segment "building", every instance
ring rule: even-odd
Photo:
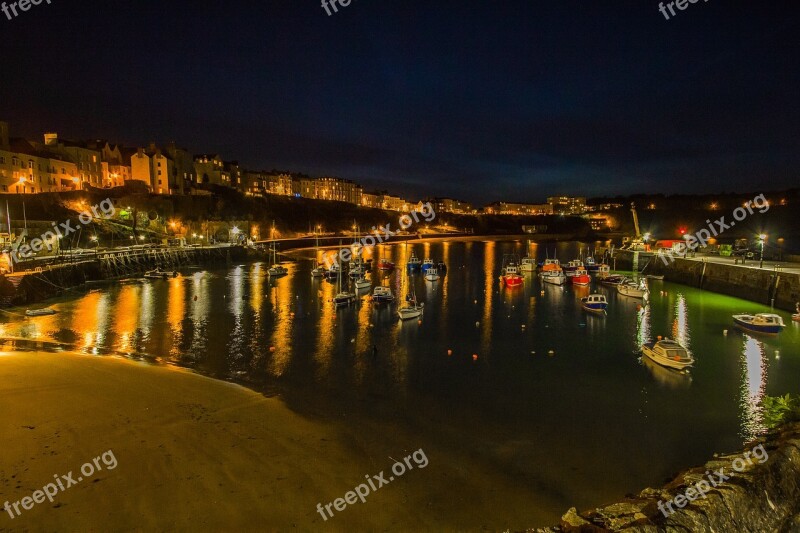
[[[368,208],[382,208],[382,194],[378,193],[369,193],[363,192],[362,195],[361,206]]]
[[[103,186],[104,178],[103,173],[102,158],[100,150],[91,147],[90,143],[60,139],[57,133],[44,133],[44,145],[32,144],[37,149],[55,153],[72,162],[77,166],[78,171],[77,175],[81,189],[90,186],[99,188]]]
[[[338,178],[319,178],[315,180],[315,199],[338,201],[361,205],[361,199],[363,192],[361,187],[350,180]]]
[[[203,154],[195,156],[194,161],[195,177],[197,184],[212,185],[231,186],[231,177],[229,172],[225,170],[225,165],[220,156],[215,154]]]
[[[77,166],[59,154],[51,152],[22,139],[9,138],[7,133],[0,132],[0,192],[19,193],[34,193],[64,191],[77,189],[79,185]]]
[[[593,231],[605,231],[609,230],[609,220],[604,217],[595,216],[591,216],[593,217],[589,217],[590,226]]]
[[[473,214],[475,211],[472,205],[466,202],[449,198],[434,198],[428,201],[433,207],[436,212],[444,212],[458,214]]]
[[[101,155],[102,183],[102,187],[109,188],[121,186],[127,181],[131,180],[131,169],[130,164],[131,158],[134,152],[119,145],[111,145],[108,141],[100,140],[97,140],[86,143],[89,148],[99,151]]]
[[[240,189],[243,182],[242,171],[239,165],[238,161],[228,161],[223,163],[223,168],[230,178],[229,186],[238,189]]]
[[[536,215],[553,215],[553,208],[551,204],[532,204],[520,203],[496,202],[485,207],[485,212],[489,214],[538,216]]]
[[[305,198],[315,198],[315,194],[316,188],[314,179],[306,176],[300,176],[292,180],[292,187],[293,195]]]
[[[173,173],[170,177],[169,184],[169,189],[172,194],[187,194],[191,192],[191,188],[197,182],[195,172],[194,159],[189,151],[183,148],[177,146],[175,142],[169,142],[165,148],[166,154],[170,157],[174,164]]]
[[[269,194],[290,196],[294,194],[294,186],[292,177],[287,174],[268,175],[268,190]]]
[[[153,193],[160,194],[170,194],[171,190],[170,183],[176,177],[175,164],[171,157],[153,143],[147,148],[139,148],[135,154],[131,157],[131,179],[135,181],[140,181],[146,184]]]
[[[248,171],[244,171],[242,175],[242,182],[240,189],[246,196],[257,196],[262,197],[268,193],[268,177],[264,172]]]
[[[552,197],[548,198],[548,202],[552,207],[554,214],[571,215],[580,215],[586,212],[586,197],[572,197],[560,196],[558,197]]]
[[[410,212],[410,204],[405,200],[397,196],[393,196],[388,194],[384,194],[382,198],[382,208],[386,210],[405,212]]]

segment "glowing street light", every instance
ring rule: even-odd
[[[759,234],[760,246],[760,268],[763,268],[765,242],[766,242],[768,236],[765,234],[761,234],[760,236]]]

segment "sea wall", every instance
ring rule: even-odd
[[[646,267],[647,274],[665,275],[665,280],[773,306],[786,311],[794,311],[796,304],[800,299],[800,275],[767,268],[762,269],[748,268],[726,264],[676,258],[672,263],[666,264],[658,257],[647,256],[638,258],[639,269]],[[615,255],[617,270],[633,270],[634,260],[632,252],[618,251]]]
[[[650,533],[672,531],[712,532],[743,531],[783,532],[800,531],[800,423],[786,426],[768,437],[749,444],[739,453],[718,455],[704,465],[684,472],[663,488],[657,489],[648,488],[635,497],[616,503],[584,512],[572,508],[562,518],[561,524],[553,527],[531,530],[539,533],[620,531]],[[697,497],[682,509],[673,504],[674,513],[670,514],[666,505],[708,476],[706,472],[719,472],[731,478],[712,487],[705,498]],[[769,457],[763,464],[756,460],[742,467],[742,458],[762,443]],[[740,473],[733,467],[738,465]]]

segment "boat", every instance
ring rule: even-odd
[[[433,267],[431,267],[426,270],[424,277],[425,277],[426,281],[433,282],[439,281],[440,277],[438,273],[438,269]]]
[[[581,268],[581,269],[576,270],[571,278],[573,285],[582,286],[588,286],[591,282],[591,278],[588,273],[585,269]]]
[[[386,302],[392,302],[395,300],[395,296],[393,295],[391,289],[387,286],[375,286],[372,296],[372,301],[381,303]]]
[[[644,298],[648,294],[648,290],[646,285],[638,283],[631,281],[620,283],[617,286],[617,291],[622,295],[631,297],[636,298]]]
[[[602,264],[597,266],[595,270],[597,278],[601,280],[611,277],[611,273],[610,266],[605,264]]]
[[[378,264],[378,266],[379,270],[386,271],[392,270],[395,268],[395,264],[387,259],[381,259]]]
[[[417,258],[413,251],[407,263],[407,267],[409,270],[416,271],[420,270],[422,264],[418,257]]]
[[[445,263],[443,261],[439,261],[437,264],[437,268],[439,272],[443,274],[446,273],[447,267]]]
[[[314,261],[315,267],[312,269],[311,274],[312,278],[318,278],[325,277],[327,272],[323,265],[319,263],[316,259],[316,257],[319,253],[319,236],[318,231],[315,230],[315,235],[316,245],[315,247],[316,253]]]
[[[356,259],[351,267],[349,271],[349,277],[353,279],[362,278],[366,273],[365,267],[363,265],[360,259]]]
[[[556,285],[565,285],[567,278],[563,271],[559,270],[558,271],[552,270],[550,271],[545,271],[540,274],[541,279],[545,283]]]
[[[288,270],[284,267],[278,263],[277,254],[277,247],[275,241],[270,247],[270,249],[272,256],[272,266],[268,270],[268,275],[271,277],[280,277],[288,274]]]
[[[600,279],[600,283],[604,285],[613,286],[617,286],[624,283],[631,281],[630,279],[625,276],[619,275],[610,275],[610,276]]]
[[[546,259],[544,263],[541,266],[541,270],[545,272],[553,270],[562,271],[559,259]]]
[[[689,353],[686,348],[676,341],[668,339],[665,339],[654,342],[646,343],[641,347],[643,354],[655,362],[663,366],[680,370],[686,369],[694,364],[694,359]]]
[[[331,279],[339,277],[341,273],[341,267],[337,259],[337,261],[333,263],[330,267],[324,274],[327,279]]]
[[[398,314],[401,320],[408,320],[421,317],[423,313],[423,305],[418,303],[417,301],[413,283],[410,277],[408,277],[409,287],[409,291],[406,298],[407,304],[398,310]]]
[[[605,313],[608,307],[608,303],[605,295],[599,294],[593,294],[581,299],[581,306],[585,311],[595,313]]]
[[[589,272],[595,272],[599,270],[602,264],[597,264],[593,256],[590,255],[585,258],[584,263],[585,268]]]
[[[798,314],[793,314],[792,317],[793,321],[795,321],[800,322],[800,313],[796,313]]]
[[[568,277],[573,276],[576,271],[584,268],[583,262],[579,259],[569,261],[567,265],[562,268],[562,269]]]
[[[337,293],[333,299],[334,306],[338,308],[351,305],[357,298],[356,294],[342,289],[342,280],[343,276],[338,275],[336,276],[337,282]],[[341,241],[340,246],[341,248]]]
[[[534,271],[536,267],[535,259],[530,257],[526,257],[522,259],[520,266],[520,271],[524,273],[530,273]]]
[[[647,279],[658,280],[664,280],[666,276],[662,275],[656,275],[650,274],[645,276]]]
[[[49,308],[42,308],[40,309],[30,309],[26,310],[25,314],[27,317],[31,317],[48,316],[58,313],[54,310]]]
[[[505,256],[503,261],[504,265],[501,272],[501,279],[505,286],[510,287],[518,287],[522,285],[525,279],[519,274],[519,269],[517,265],[516,256],[510,254]]]
[[[421,268],[422,272],[426,272],[430,269],[435,267],[435,264],[433,260],[429,259],[425,259],[422,264]]]
[[[733,319],[736,325],[742,329],[751,332],[772,335],[777,335],[786,326],[782,317],[776,314],[762,313],[754,315],[746,314],[733,315]]]
[[[363,277],[355,281],[354,285],[355,285],[356,290],[362,290],[371,288],[372,284],[371,281]]]
[[[171,277],[177,277],[178,273],[175,271],[166,271],[159,269],[161,268],[156,268],[156,269],[145,272],[144,277],[151,279],[167,279]]]

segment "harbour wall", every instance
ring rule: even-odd
[[[787,311],[794,311],[800,298],[800,275],[773,269],[758,269],[705,261],[676,258],[670,264],[666,264],[658,257],[650,254],[634,257],[635,252],[617,251],[614,255],[617,270],[640,270],[646,267],[646,274],[664,275],[665,280],[760,303]]]

